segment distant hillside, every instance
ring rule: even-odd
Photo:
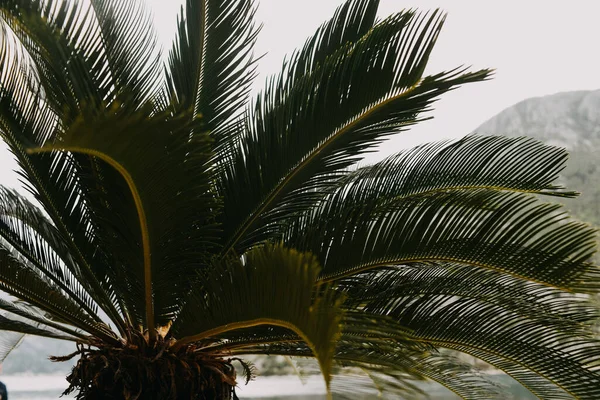
[[[600,227],[600,90],[594,91],[581,91],[560,93],[544,97],[528,99],[506,109],[477,128],[475,133],[514,136],[531,136],[549,144],[565,147],[570,151],[569,163],[561,178],[563,184],[582,193],[578,199],[563,201],[575,217]]]

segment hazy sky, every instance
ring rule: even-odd
[[[598,52],[600,1],[594,0],[520,0],[485,1],[469,0],[381,0],[380,13],[382,17],[406,8],[432,9],[440,7],[449,12],[446,24],[429,65],[429,72],[434,73],[461,65],[471,65],[475,68],[492,67],[498,69],[494,80],[464,87],[443,97],[436,105],[432,114],[435,118],[385,144],[381,153],[368,158],[372,160],[416,143],[464,135],[503,109],[525,98],[550,94],[563,91],[600,89],[600,58]],[[257,88],[261,87],[264,77],[279,70],[283,56],[304,43],[305,38],[341,4],[342,0],[261,0],[257,18],[264,24],[256,50],[257,55],[266,53],[259,67],[261,75]],[[154,11],[157,28],[166,50],[175,32],[175,21],[181,2],[177,0],[146,0]],[[0,150],[0,183],[15,185],[14,175],[8,171],[12,166],[5,151]]]

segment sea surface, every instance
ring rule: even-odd
[[[268,377],[259,377],[247,386],[240,386],[236,391],[240,399],[257,400],[325,400],[325,389],[322,378],[318,376],[308,377],[302,381],[296,376],[272,376]],[[0,381],[4,382],[8,388],[10,400],[57,400],[67,386],[64,375],[9,375],[0,377]],[[522,400],[535,399],[526,390],[502,378],[495,378],[508,386],[507,399]],[[431,400],[457,400],[456,396],[437,385],[427,384],[423,388],[429,395]],[[360,396],[360,400],[381,399],[376,396]],[[60,399],[75,399],[71,396],[64,396]]]

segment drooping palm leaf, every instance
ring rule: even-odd
[[[105,324],[96,322],[91,316],[87,314],[70,298],[64,295],[59,288],[55,286],[14,256],[10,250],[0,245],[0,281],[0,289],[9,294],[25,301],[55,316],[69,324],[111,342],[116,342],[116,337]]]
[[[343,300],[339,293],[324,285],[317,284],[320,267],[314,256],[275,246],[266,246],[248,252],[241,263],[233,262],[230,267],[217,268],[203,280],[202,286],[196,289],[194,298],[189,302],[172,329],[174,335],[181,337],[179,346],[186,343],[211,339],[235,330],[264,325],[280,327],[293,331],[307,344],[313,356],[317,358],[326,381],[329,382],[333,351],[332,345],[338,338],[342,313],[340,305]],[[276,303],[273,298],[279,299]]]
[[[0,299],[0,309],[1,309],[7,312],[7,317],[19,316],[26,322],[30,323],[34,322],[37,327],[46,326],[53,330],[61,331],[79,340],[85,341],[89,340],[81,331],[77,331],[70,328],[64,324],[57,323],[47,318],[36,309],[37,313],[17,303],[4,299]],[[34,308],[30,306],[29,308]]]
[[[521,368],[528,369],[555,383],[561,388],[575,396],[592,397],[598,395],[591,388],[595,378],[594,372],[587,375],[585,367],[591,360],[597,360],[600,349],[600,342],[591,337],[590,325],[597,317],[597,311],[587,299],[541,285],[455,264],[423,265],[417,268],[405,266],[371,278],[367,287],[364,280],[357,279],[355,289],[348,292],[367,312],[384,314],[397,319],[401,325],[413,329],[416,336],[439,346],[452,348],[475,355],[490,363],[503,365],[503,360],[510,364],[518,360]],[[517,379],[521,379],[518,368],[512,367],[506,371]],[[572,371],[572,381],[562,381],[568,372]],[[586,379],[591,383],[582,390],[580,384]]]
[[[520,275],[530,279],[562,287],[584,289],[586,278],[599,272],[586,262],[594,250],[594,231],[584,225],[568,221],[558,206],[540,203],[529,195],[513,193],[518,192],[549,194],[568,196],[573,195],[550,184],[564,165],[565,153],[529,140],[470,137],[449,146],[430,145],[384,161],[372,167],[357,170],[347,177],[338,188],[318,205],[291,223],[283,237],[288,245],[312,251],[320,257],[324,267],[324,278],[333,279],[338,276],[388,265],[431,260],[459,261],[512,273],[517,272],[510,267],[513,262]],[[517,148],[514,164],[502,155]],[[522,170],[521,155],[528,157],[530,169]],[[512,173],[520,177],[518,185],[509,180]],[[463,154],[473,148],[478,148],[471,158]],[[548,166],[548,157],[552,157],[553,163]]]
[[[302,229],[303,236],[292,234],[287,244],[316,253],[324,266],[323,279],[331,280],[388,265],[432,261],[454,261],[491,269],[566,289],[591,290],[590,283],[595,281],[598,271],[587,263],[595,247],[594,230],[585,225],[566,220],[566,215],[558,211],[560,206],[536,202],[535,198],[525,195],[484,190],[447,192],[439,195],[401,200],[388,207],[387,212],[364,214],[353,205],[351,209],[338,209],[327,204],[325,213],[316,213]],[[332,219],[333,215],[344,216],[344,219]]]
[[[15,191],[0,187],[0,242],[4,241],[13,248],[43,275],[61,288],[67,295],[78,303],[91,316],[99,322],[97,306],[93,300],[82,287],[71,271],[78,271],[78,266],[74,263],[64,242],[56,229],[38,209],[26,199]],[[64,263],[69,263],[68,268]]]
[[[374,392],[380,396],[423,396],[423,391],[415,384],[415,380],[432,379],[465,398],[470,399],[480,399],[499,398],[500,394],[496,385],[470,366],[451,357],[440,353],[425,342],[415,341],[411,333],[388,317],[353,311],[347,311],[343,320],[344,330],[336,348],[335,358],[338,369],[334,371],[331,387],[334,392],[341,395],[348,394],[366,394]],[[263,341],[254,339],[247,332],[245,336],[247,341],[244,345],[237,343],[233,347],[235,355],[251,354],[284,355],[290,357],[310,357],[310,351],[298,341],[294,341],[289,335],[271,333],[271,337]],[[310,372],[310,363],[302,362],[304,372]],[[358,371],[360,380],[356,381]]]
[[[26,334],[30,334],[38,336],[71,341],[75,341],[77,340],[74,336],[69,336],[54,332],[51,330],[40,328],[30,324],[0,315],[0,330],[21,333]]]

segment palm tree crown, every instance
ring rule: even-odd
[[[253,370],[242,356],[255,353],[313,359],[331,391],[379,389],[384,396],[414,392],[414,379],[433,379],[465,398],[504,398],[501,391],[445,349],[469,354],[505,371],[540,398],[600,398],[600,347],[589,329],[598,313],[587,297],[598,289],[599,269],[588,261],[595,251],[595,230],[569,218],[559,206],[543,202],[538,195],[575,197],[576,193],[553,184],[567,161],[566,151],[523,138],[469,136],[457,141],[423,145],[366,167],[356,168],[357,162],[386,138],[426,118],[433,102],[450,89],[489,78],[490,70],[471,72],[463,68],[425,76],[426,65],[445,18],[442,13],[407,10],[378,20],[378,0],[348,0],[294,53],[252,101],[248,96],[256,65],[253,48],[257,33],[254,0],[187,0],[178,20],[176,38],[164,64],[147,10],[137,1],[0,0],[0,134],[16,158],[22,183],[35,202],[8,188],[0,189],[0,289],[11,296],[0,299],[0,326],[9,345],[18,332],[77,342],[77,352],[55,360],[80,357],[68,380],[80,398],[235,398],[236,373],[231,364],[238,360],[250,378]]]

